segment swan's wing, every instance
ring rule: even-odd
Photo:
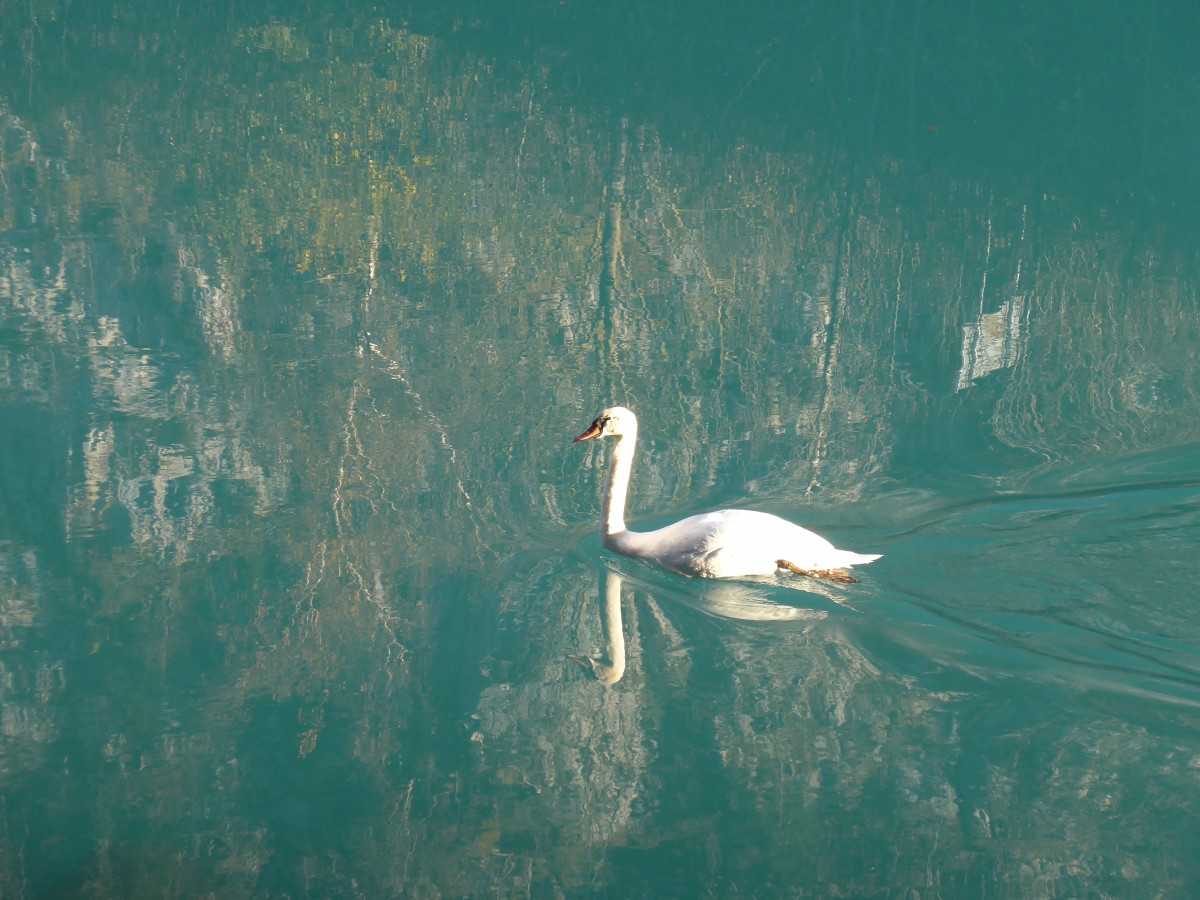
[[[724,520],[723,511],[692,516],[650,532],[636,533],[635,555],[652,560],[666,568],[686,575],[711,577],[709,559],[721,549]]]
[[[728,513],[735,514],[730,520],[731,531],[736,531],[741,537],[752,533],[756,542],[775,559],[785,559],[803,569],[837,569],[866,564],[880,558],[880,554],[865,554],[838,549],[827,539],[790,521],[766,513],[744,510],[729,510]]]
[[[639,554],[675,571],[694,576],[720,578],[753,575],[769,575],[775,573],[778,547],[785,546],[780,534],[799,527],[766,513],[744,510],[719,510],[689,517],[660,529],[638,535]]]

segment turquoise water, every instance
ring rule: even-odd
[[[422,6],[31,2],[0,17],[0,897],[594,896],[1191,897],[1200,889],[1200,614],[1196,611],[1200,514],[1200,68],[1193,52],[1200,24],[1187,4],[1022,4],[1004,12],[936,3],[836,9],[667,3],[596,9],[570,3]],[[723,506],[762,509],[802,523],[850,550],[884,554],[848,586],[786,578],[723,582],[686,579],[603,551],[596,531],[609,446],[570,444],[601,408],[630,406],[642,422],[628,518],[642,528]]]

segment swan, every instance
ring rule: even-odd
[[[877,560],[879,556],[836,549],[829,541],[812,532],[779,517],[758,511],[727,509],[695,515],[652,532],[632,532],[625,526],[624,513],[638,430],[637,418],[631,410],[618,406],[603,410],[586,430],[574,439],[574,444],[607,436],[616,438],[602,506],[601,536],[604,546],[628,557],[650,561],[668,570],[688,576],[712,578],[730,578],[773,575],[780,571],[845,583],[858,583],[845,569]]]

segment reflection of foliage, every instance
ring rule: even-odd
[[[377,23],[356,34],[350,28],[330,32],[320,44],[305,39],[281,24],[243,33],[233,45],[251,60],[217,74],[221,106],[177,109],[191,139],[181,152],[180,171],[209,199],[203,219],[226,228],[218,235],[236,256],[279,253],[295,268],[322,276],[335,272],[366,273],[372,240],[385,233],[402,260],[427,265],[435,259],[446,217],[452,209],[427,176],[434,161],[422,145],[429,126],[423,113],[438,110],[440,100],[463,93],[475,72],[433,87],[427,78],[429,41]]]
[[[1200,325],[1194,313],[1200,306],[1200,287],[1185,275],[1193,252],[1161,240],[1159,252],[1109,254],[1105,250],[1113,238],[1100,234],[1039,258],[1025,285],[1032,304],[1028,314],[1031,327],[1028,355],[997,408],[994,425],[1003,440],[1054,458],[1098,451],[1112,453],[1190,443],[1198,439],[1197,424],[1186,412],[1200,405],[1200,392],[1194,348],[1200,340]]]

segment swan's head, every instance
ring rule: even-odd
[[[618,406],[606,409],[594,420],[587,430],[574,439],[574,443],[609,436],[620,436],[628,434],[636,434],[637,428],[637,419],[633,412],[626,408]]]

